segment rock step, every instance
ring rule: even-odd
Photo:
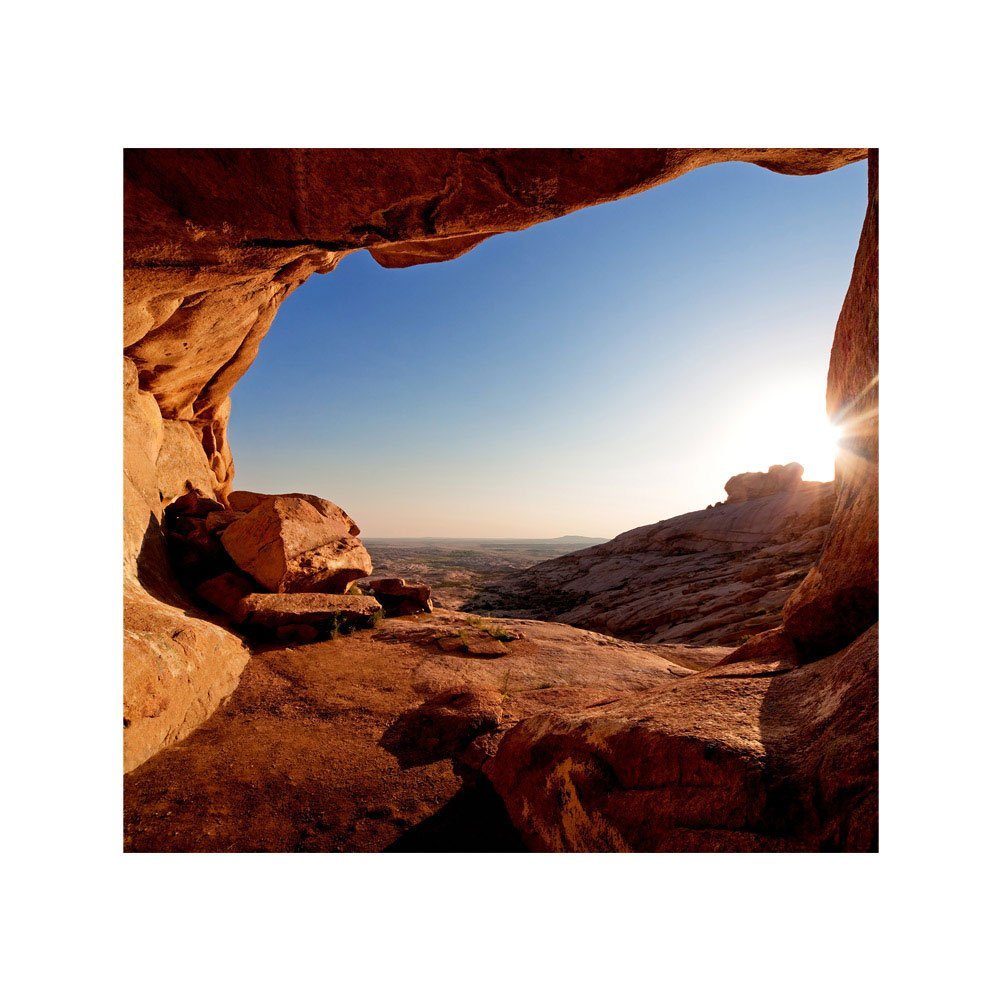
[[[248,594],[241,600],[238,611],[244,625],[272,629],[287,626],[309,625],[321,631],[328,631],[339,624],[358,625],[371,625],[381,612],[381,606],[375,598],[369,596],[308,593],[258,594]]]

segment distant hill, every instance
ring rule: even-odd
[[[482,545],[494,546],[499,545],[560,545],[571,544],[585,546],[603,543],[610,540],[605,537],[594,537],[575,535],[565,535],[553,538],[472,537],[436,536],[366,536],[362,539],[367,543],[445,545],[449,547],[464,547]]]

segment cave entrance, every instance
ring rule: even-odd
[[[234,389],[230,435],[236,459],[236,488],[273,492],[304,491],[332,498],[359,520],[364,537],[603,538],[714,502],[731,474],[794,461],[804,464],[806,478],[831,479],[834,448],[824,435],[826,377],[833,331],[850,275],[866,204],[867,166],[861,162],[813,177],[787,176],[737,162],[707,166],[649,191],[489,240],[453,261],[395,270],[382,268],[364,251],[350,255],[329,275],[315,275],[282,306],[253,366]]]

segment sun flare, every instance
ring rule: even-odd
[[[749,471],[763,471],[773,464],[800,463],[804,469],[803,479],[825,481],[833,480],[835,462],[844,430],[829,420],[825,408],[825,386],[802,379],[772,387],[764,396],[747,401],[731,424],[726,436],[725,452],[732,468]]]

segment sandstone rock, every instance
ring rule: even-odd
[[[478,688],[452,688],[432,697],[419,706],[403,713],[385,732],[380,744],[393,753],[404,767],[418,766],[457,756],[476,738],[497,728],[502,716],[503,698],[498,690]]]
[[[792,663],[797,662],[798,656],[796,646],[784,628],[779,627],[756,635],[718,661],[718,665],[754,660],[779,659]]]
[[[365,585],[384,606],[387,614],[394,615],[414,614],[433,611],[430,586],[423,583],[410,583],[400,578],[375,578],[367,581]]]
[[[468,633],[462,637],[464,645],[464,650],[468,655],[476,657],[494,658],[507,655],[508,649],[504,643],[495,638],[474,633]]]
[[[285,497],[305,501],[323,516],[335,521],[343,522],[348,534],[355,536],[360,535],[360,528],[344,510],[329,500],[304,493],[266,494],[247,491],[234,491],[229,494],[227,501],[232,511],[238,514],[247,513],[251,511],[264,501]]]
[[[205,526],[206,530],[213,534],[220,534],[230,525],[240,518],[242,514],[233,510],[223,509],[223,510],[210,512],[205,519]]]
[[[125,153],[125,347],[166,418],[191,422],[215,475],[232,478],[232,459],[225,436],[229,392],[252,362],[280,303],[312,274],[329,272],[349,251],[366,248],[384,266],[405,266],[454,258],[493,234],[521,229],[577,209],[634,193],[713,162],[742,161],[793,174],[817,173],[863,159],[866,149],[733,149],[415,150],[198,150],[130,149]],[[265,199],[247,195],[260,189],[268,191]]]
[[[627,694],[652,690],[673,681],[666,661],[646,647],[551,623],[516,622],[525,639],[517,655],[498,661],[441,655],[432,640],[444,623],[457,629],[467,624],[464,615],[436,611],[434,619],[387,619],[375,633],[361,633],[349,641],[321,642],[304,649],[275,648],[255,653],[233,696],[197,731],[167,754],[158,755],[128,776],[125,785],[126,850],[135,851],[374,851],[402,848],[400,834],[448,820],[462,784],[452,761],[442,759],[420,767],[405,768],[378,742],[401,715],[442,692],[455,689],[505,689],[501,725],[473,741],[455,756],[472,765],[491,756],[490,739],[529,715],[580,708]],[[462,842],[434,843],[418,849],[462,851],[510,850],[492,839],[497,826],[510,824],[501,803],[498,814],[473,830],[462,824]]]
[[[214,499],[223,484],[213,470],[193,424],[184,421],[166,420],[163,424],[163,442],[157,456],[156,468],[158,489],[163,503],[168,504],[173,500],[191,489]]]
[[[836,327],[828,377],[827,408],[832,421],[842,429],[841,449],[836,465],[837,500],[827,540],[819,560],[783,609],[785,627],[807,659],[839,649],[878,619],[879,561],[879,357],[878,150],[873,150],[869,158],[869,203],[850,284]]]
[[[181,740],[206,719],[235,688],[250,654],[240,639],[222,628],[199,617],[172,577],[161,522],[161,504],[157,478],[157,460],[163,439],[162,418],[153,396],[141,390],[135,366],[126,359],[124,369],[124,623],[123,738],[124,768],[127,773],[160,750]]]
[[[381,611],[379,603],[372,597],[318,593],[299,593],[265,594],[255,593],[243,597],[238,608],[239,619],[248,628],[274,630],[283,626],[307,625],[327,634],[333,629],[342,625],[350,627],[371,627]]]
[[[756,472],[748,472],[731,477],[726,483],[727,502],[741,502],[752,499],[757,499],[777,493],[793,491],[801,487],[803,468],[799,463],[790,463],[786,465],[771,465],[766,473]]]
[[[830,170],[866,156],[862,149],[660,149],[638,150],[129,150],[125,161],[125,347],[131,362],[126,366],[125,459],[126,620],[138,626],[126,646],[126,698],[137,705],[170,704],[146,724],[143,711],[135,711],[125,737],[128,766],[180,737],[214,710],[238,677],[242,645],[232,636],[153,596],[174,588],[163,547],[157,465],[165,438],[170,437],[160,468],[166,499],[200,480],[223,500],[233,479],[233,463],[226,437],[230,390],[251,363],[281,301],[312,274],[329,271],[350,251],[365,247],[387,267],[450,259],[494,233],[510,231],[666,181],[711,162],[741,160],[792,174]],[[878,384],[878,154],[869,151],[870,201],[851,284],[838,324],[831,361],[827,402],[833,416],[849,424],[847,456],[837,465],[837,510],[820,561],[785,607],[785,628],[808,657],[845,645],[877,616]],[[719,592],[707,619],[715,636],[742,625]],[[775,595],[799,581],[774,573]],[[771,605],[759,606],[761,628],[773,627]],[[682,629],[695,606],[671,610]],[[669,621],[656,626],[641,609],[654,633],[672,628]],[[263,189],[267,199],[247,198],[245,192]],[[191,444],[200,445],[207,467]]]
[[[202,582],[195,590],[198,597],[222,611],[235,622],[240,623],[243,611],[241,604],[243,598],[253,592],[253,582],[241,574],[233,572],[226,572]]]
[[[251,510],[228,527],[221,536],[222,544],[237,566],[252,576],[266,589],[277,593],[296,592],[318,592],[343,593],[352,581],[368,575],[372,567],[370,557],[361,542],[350,532],[354,524],[349,518],[323,514],[310,501],[290,496],[270,496],[260,501]]]
[[[831,850],[868,851],[877,849],[877,626],[835,656],[797,669],[782,661],[759,661],[715,667],[675,682],[656,693],[629,696],[577,712],[556,711],[530,717],[506,733],[485,770],[529,847],[545,851],[716,851]]]

